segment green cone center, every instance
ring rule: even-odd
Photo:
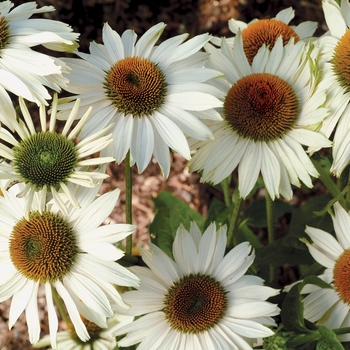
[[[128,57],[119,61],[107,72],[104,85],[107,96],[117,110],[121,113],[135,117],[150,116],[163,104],[166,95],[167,85],[164,74],[158,66],[148,59],[137,57]]]
[[[350,29],[348,29],[346,33],[341,37],[336,46],[333,54],[332,65],[338,81],[340,85],[344,88],[346,92],[350,92],[350,54],[349,50],[350,44]]]
[[[76,243],[76,238],[68,222],[59,215],[44,211],[42,214],[37,211],[29,213],[29,219],[23,218],[14,226],[10,239],[10,245],[9,249],[12,262],[19,272],[27,278],[37,282],[44,283],[48,281],[53,282],[61,279],[69,272],[75,261],[78,251]]]
[[[298,35],[288,24],[276,19],[262,19],[254,22],[248,25],[242,32],[243,47],[247,58],[250,64],[252,64],[254,58],[261,46],[265,44],[271,51],[278,37],[282,36],[283,45],[287,44],[292,37],[296,43],[300,39]]]
[[[164,310],[166,319],[172,328],[182,333],[200,333],[206,331],[220,322],[226,311],[228,302],[225,291],[219,282],[210,276],[197,274],[193,275],[191,274],[174,283],[169,289],[164,299]]]
[[[232,86],[227,95],[224,104],[224,114],[229,126],[242,137],[257,141],[268,141],[280,138],[293,127],[298,116],[299,103],[296,95],[292,87],[285,81],[279,77],[268,73],[256,73],[244,77],[239,80]]]
[[[62,182],[66,183],[70,174],[74,172],[78,159],[78,155],[73,142],[61,134],[47,131],[34,134],[23,140],[14,148],[14,156],[13,163],[16,170],[24,180],[24,182],[29,184],[34,187],[36,191],[40,190],[46,185],[49,191],[52,186],[58,191]]]

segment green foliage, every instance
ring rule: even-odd
[[[156,215],[149,227],[149,231],[153,243],[163,250],[168,256],[172,257],[172,245],[176,232],[180,225],[183,225],[189,231],[191,221],[195,221],[201,230],[203,230],[204,224],[204,219],[199,213],[190,208],[188,204],[168,192],[165,191],[160,193],[157,197],[153,199]]]
[[[267,227],[266,208],[266,201],[263,197],[253,202],[248,206],[244,212],[244,217],[248,219],[247,224],[254,227]],[[276,220],[286,213],[293,211],[293,207],[286,203],[280,200],[276,200],[273,202],[274,206],[274,210],[275,216],[274,214]]]
[[[332,288],[331,286],[319,278],[314,276],[311,276],[306,278],[301,282],[295,285],[290,289],[283,302],[281,313],[281,318],[284,330],[293,333],[289,337],[289,339],[286,343],[286,347],[297,350],[310,350],[314,349],[327,350],[332,349],[336,350],[344,349],[333,331],[322,325],[317,325],[305,320],[303,316],[304,310],[301,293],[300,293],[303,287],[308,284],[318,285],[321,288]]]

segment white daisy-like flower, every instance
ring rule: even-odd
[[[294,38],[295,42],[302,40],[308,40],[314,33],[317,28],[317,22],[308,21],[303,22],[296,26],[289,25],[290,21],[295,17],[295,12],[293,8],[289,7],[279,12],[274,18],[268,19],[255,19],[248,23],[231,18],[228,22],[228,26],[231,32],[236,35],[240,30],[242,34],[244,51],[250,63],[251,64],[260,47],[265,44],[267,46],[272,49],[278,37],[281,35],[285,46],[291,38]],[[221,38],[214,38],[210,40],[216,45],[221,46]],[[227,38],[228,43],[233,46],[234,38]]]
[[[57,350],[114,350],[117,345],[116,339],[113,333],[120,328],[132,322],[134,317],[130,316],[115,314],[115,316],[107,320],[107,328],[102,328],[82,317],[84,323],[90,336],[88,341],[84,342],[78,337],[73,327],[66,331],[57,332]],[[50,345],[50,336],[46,335],[34,345],[34,348],[39,348]]]
[[[40,336],[40,323],[37,302],[38,287],[42,284],[45,291],[47,306],[51,346],[56,349],[56,338],[58,326],[58,319],[55,311],[52,293],[53,288],[62,299],[77,335],[83,341],[88,341],[90,336],[80,315],[102,328],[107,328],[106,318],[113,317],[115,312],[124,310],[129,308],[122,300],[114,285],[138,287],[139,281],[136,276],[116,262],[124,253],[114,245],[134,232],[136,227],[132,225],[122,224],[112,224],[101,226],[115,206],[120,191],[117,189],[96,198],[97,190],[79,187],[76,194],[83,208],[77,209],[71,206],[68,216],[59,210],[53,202],[46,205],[33,199],[29,214],[25,212],[25,198],[17,198],[16,193],[19,184],[14,186],[8,191],[3,190],[3,197],[0,197],[0,272],[0,302],[12,297],[9,315],[9,328],[11,328],[23,311],[25,311],[30,343],[36,343]]]
[[[0,95],[7,95],[7,90],[30,101],[36,102],[38,104],[47,104],[46,99],[52,99],[46,87],[58,91],[67,84],[68,80],[62,76],[62,72],[67,72],[67,68],[64,62],[45,54],[35,51],[32,47],[42,45],[50,49],[58,51],[72,51],[76,50],[78,46],[75,41],[79,34],[73,33],[71,28],[66,24],[59,21],[38,18],[30,19],[32,15],[54,11],[54,7],[50,6],[45,6],[38,9],[36,2],[28,2],[20,5],[13,9],[14,4],[10,1],[2,1],[0,4]]]
[[[218,71],[202,68],[209,55],[199,51],[210,38],[208,34],[199,35],[185,42],[186,34],[180,35],[164,41],[159,46],[155,46],[165,27],[164,23],[159,23],[148,30],[136,43],[137,36],[133,30],[126,30],[121,37],[105,23],[102,34],[104,45],[94,43],[90,43],[90,54],[77,53],[82,59],[68,58],[63,60],[73,69],[68,76],[70,83],[66,90],[75,94],[82,100],[81,105],[86,108],[93,105],[93,115],[82,131],[83,135],[89,135],[111,123],[115,123],[113,130],[114,146],[109,153],[116,158],[117,163],[121,163],[130,149],[132,164],[136,163],[140,173],[145,169],[154,153],[165,177],[169,176],[170,166],[169,148],[173,149],[186,159],[190,159],[190,150],[185,135],[202,140],[212,139],[212,132],[198,119],[202,118],[221,119],[215,108],[223,105],[218,98],[222,94],[216,88],[205,83],[209,79],[221,75]],[[58,118],[66,119],[66,110],[71,108],[71,103],[61,104]],[[77,117],[81,116],[85,111],[83,107]]]
[[[0,101],[0,112],[4,117],[8,126],[19,134],[20,141],[4,128],[0,127],[0,138],[10,144],[12,148],[0,143],[0,156],[11,163],[0,162],[0,179],[8,180],[10,184],[22,182],[26,184],[23,191],[19,193],[19,197],[29,194],[27,203],[29,206],[35,192],[39,192],[42,201],[46,201],[46,197],[49,192],[63,211],[67,214],[67,208],[60,198],[59,192],[63,191],[68,197],[72,204],[79,208],[79,204],[70,187],[71,183],[87,187],[96,186],[109,175],[96,171],[88,171],[90,166],[97,166],[114,161],[113,157],[90,157],[95,153],[105,148],[112,142],[111,135],[104,135],[109,127],[103,129],[84,139],[79,139],[79,134],[86,121],[90,116],[91,108],[89,108],[76,126],[70,130],[79,109],[79,100],[77,100],[61,132],[56,132],[57,94],[55,94],[52,106],[48,131],[46,126],[47,120],[45,106],[41,105],[39,109],[41,131],[36,131],[32,118],[22,98],[19,98],[20,107],[24,120],[17,118],[16,113],[10,99]]]
[[[248,242],[241,243],[224,256],[226,244],[226,225],[216,231],[215,222],[211,224],[202,235],[197,225],[192,223],[189,233],[182,226],[178,229],[173,245],[174,261],[170,258],[155,245],[150,244],[151,252],[141,249],[142,257],[148,267],[133,267],[129,268],[142,280],[139,290],[122,293],[123,300],[131,306],[129,314],[136,316],[144,315],[131,324],[121,328],[115,334],[120,335],[127,333],[126,337],[119,341],[119,346],[128,346],[139,343],[138,350],[148,350],[162,349],[173,350],[181,349],[202,350],[222,349],[241,350],[251,349],[251,343],[260,338],[270,336],[274,332],[268,327],[276,325],[272,317],[279,314],[279,307],[265,300],[275,295],[280,291],[263,285],[263,280],[256,276],[244,275],[254,260],[255,255]]]
[[[332,218],[336,237],[320,229],[311,227],[307,227],[305,231],[313,241],[312,243],[305,241],[310,253],[316,261],[326,268],[323,274],[318,277],[330,285],[333,288],[321,288],[315,285],[307,285],[302,289],[301,293],[310,293],[303,299],[304,307],[304,317],[310,321],[322,325],[324,325],[331,329],[350,327],[350,271],[349,267],[350,261],[350,216],[340,204],[336,203],[334,207],[335,214]],[[350,341],[350,334],[338,336],[341,341]]]
[[[321,83],[327,90],[327,98],[325,106],[330,108],[330,114],[324,121],[320,131],[328,138],[335,129],[333,141],[333,162],[331,170],[338,178],[350,161],[350,76],[348,67],[350,62],[349,45],[350,47],[350,4],[348,0],[341,0],[341,7],[334,0],[323,0],[322,2],[325,18],[329,31],[323,36],[318,39],[321,47],[320,54],[318,61],[322,70],[322,79]]]
[[[292,184],[300,187],[300,179],[308,188],[313,186],[311,176],[317,177],[318,173],[302,146],[331,147],[331,142],[322,135],[312,130],[327,116],[328,109],[323,108],[327,93],[317,85],[318,75],[314,60],[317,53],[317,47],[306,46],[302,40],[294,44],[293,39],[285,46],[280,35],[271,51],[266,46],[262,46],[250,65],[243,50],[242,34],[238,32],[232,49],[224,39],[220,50],[208,44],[204,47],[210,54],[210,66],[223,72],[225,76],[214,82],[225,94],[224,106],[221,111],[224,121],[207,123],[213,131],[214,141],[192,143],[192,148],[199,148],[190,162],[190,171],[202,170],[202,181],[208,181],[217,184],[228,176],[238,165],[239,187],[240,195],[244,198],[249,195],[261,172],[268,192],[272,199],[281,195],[288,199],[292,198]]]

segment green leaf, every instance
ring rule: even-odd
[[[318,277],[314,276],[307,277],[301,282],[293,286],[288,293],[285,298],[282,307],[281,314],[282,322],[285,328],[289,331],[300,333],[309,333],[312,331],[306,327],[303,316],[304,310],[302,299],[300,292],[305,285],[309,284],[313,284],[318,286],[322,288],[332,288],[329,284],[325,282]],[[312,325],[309,322],[308,325]]]
[[[306,335],[304,334],[299,334],[291,336],[290,337],[286,344],[288,347],[288,349],[299,350],[314,350],[317,342],[319,338],[319,335],[317,331]]]
[[[246,209],[244,213],[246,219],[248,217],[248,225],[255,227],[267,227],[266,210],[266,201],[263,197],[251,203]],[[293,209],[293,207],[286,203],[280,200],[276,200],[272,203],[274,203],[274,215],[275,221],[287,212],[291,212]]]
[[[247,241],[251,244],[254,249],[262,247],[258,237],[257,236],[248,226],[245,222],[241,224],[238,231],[237,243],[239,243]]]
[[[330,216],[328,213],[322,216],[315,215],[315,213],[323,208],[332,198],[331,194],[328,194],[315,197],[311,197],[301,206],[297,208],[292,211],[292,217],[289,228],[288,235],[291,235],[299,237],[308,237],[305,232],[306,225],[313,227],[321,229],[327,232],[333,232],[333,224]]]
[[[342,350],[344,349],[342,345],[337,338],[335,333],[333,331],[326,327],[322,325],[318,326],[318,331],[322,338],[319,340],[316,346],[316,350],[330,350],[328,349],[337,350]]]
[[[307,329],[304,322],[304,316],[303,318],[304,308],[300,293],[301,288],[300,288],[303,283],[299,283],[301,284],[294,285],[288,293],[284,300],[282,307],[281,314],[282,323],[287,330],[298,333],[310,333],[310,330]],[[289,343],[288,346],[292,346]]]
[[[289,236],[287,235],[273,242],[266,246],[256,249],[256,257],[255,262],[258,266],[266,264],[271,264],[275,266],[281,266],[285,264],[297,265],[302,264],[307,265],[311,265],[314,261],[307,248],[306,245],[299,241],[298,237]]]
[[[210,206],[208,211],[208,215],[204,225],[205,227],[209,226],[210,223],[215,221],[218,227],[228,223],[228,215],[229,211],[224,202],[216,198],[214,198]]]
[[[190,223],[194,220],[201,230],[203,228],[204,220],[202,216],[197,212],[190,208],[190,206],[186,203],[168,192],[161,192],[157,197],[153,199],[155,206],[156,214],[153,221],[149,226],[149,231],[152,242],[164,251],[168,256],[172,257],[172,245],[178,228],[182,225],[188,230],[190,229]]]

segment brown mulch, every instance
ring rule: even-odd
[[[319,22],[318,36],[326,30],[320,1],[316,0],[305,1],[295,0],[257,0],[253,1],[243,0],[155,0],[151,2],[146,0],[84,0],[80,1],[46,0],[38,0],[38,6],[53,5],[57,11],[45,16],[68,23],[73,27],[76,32],[80,32],[80,50],[88,53],[88,45],[92,40],[101,43],[101,29],[104,22],[109,22],[112,28],[121,33],[126,29],[134,29],[137,34],[141,35],[153,25],[161,21],[167,24],[162,40],[181,33],[188,33],[192,36],[206,32],[210,33],[216,36],[231,36],[227,26],[227,21],[231,18],[247,21],[257,18],[273,17],[282,9],[291,6],[296,10],[296,17],[291,24],[297,24],[308,19]],[[170,176],[167,180],[162,177],[158,164],[152,162],[141,175],[134,168],[133,177],[133,223],[138,226],[137,241],[141,244],[149,240],[147,227],[152,222],[154,215],[152,197],[156,196],[161,190],[167,190],[191,205],[191,207],[206,216],[211,199],[222,195],[206,184],[199,184],[199,175],[188,173],[187,162],[177,154],[172,154],[172,163]],[[28,340],[27,329],[23,314],[9,332],[7,325],[10,301],[0,303],[0,350],[33,349]],[[116,188],[121,188],[120,199],[111,216],[111,221],[120,223],[125,222],[125,190],[123,165],[109,165],[107,172],[111,177],[102,185],[101,192],[106,192]],[[44,296],[41,292],[38,301],[41,319],[42,334],[48,334],[47,314]],[[28,1],[13,1],[16,5]]]

